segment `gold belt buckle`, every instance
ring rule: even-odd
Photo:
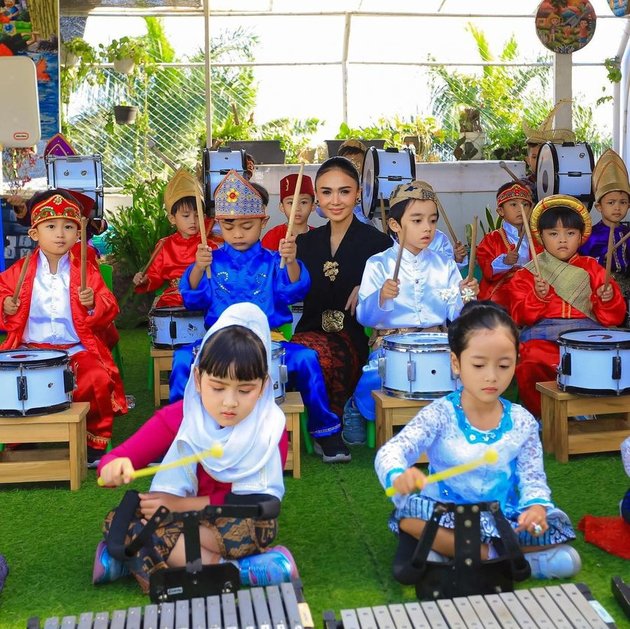
[[[345,314],[341,311],[335,310],[325,310],[322,314],[322,329],[327,332],[338,332],[343,330]]]

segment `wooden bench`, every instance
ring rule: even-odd
[[[158,349],[151,346],[150,353],[153,363],[153,377],[154,403],[155,407],[159,407],[163,401],[169,401],[169,378],[172,367],[173,349]]]
[[[542,438],[544,451],[555,454],[557,460],[564,463],[568,462],[569,455],[575,454],[618,451],[623,440],[630,435],[630,395],[612,396],[600,396],[570,393],[559,390],[556,381],[536,383],[536,388],[541,394]],[[597,419],[580,421],[568,418],[591,414],[597,415]],[[601,415],[614,415],[613,417],[601,417]]]
[[[293,478],[301,478],[300,439],[300,414],[304,411],[304,407],[301,396],[299,392],[287,392],[283,403],[279,405],[286,417],[286,424],[289,440],[289,447],[286,462],[284,468],[285,471],[292,471]]]
[[[86,418],[89,408],[89,402],[74,402],[68,409],[47,415],[28,417],[18,417],[0,418],[0,443],[65,443],[68,447],[58,448],[39,448],[19,450],[7,450],[0,453],[0,483],[12,483],[69,480],[71,490],[78,490],[87,473]]]

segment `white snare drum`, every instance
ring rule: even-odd
[[[149,328],[149,334],[152,338],[154,348],[168,349],[192,343],[203,338],[205,331],[203,311],[190,311],[182,307],[162,307],[152,309],[149,314],[150,321]]]
[[[560,335],[558,341],[560,348],[560,356],[557,379],[559,390],[604,395],[612,394],[620,395],[630,392],[630,331],[619,329],[571,330]]]
[[[285,364],[285,348],[278,342],[272,341],[272,363],[270,367],[270,373],[273,385],[275,402],[279,404],[283,402],[285,398],[285,385],[288,379],[287,368]]]
[[[564,194],[576,197],[590,210],[594,200],[591,185],[594,160],[591,148],[587,143],[572,144],[574,143],[555,144],[547,141],[539,150],[536,167],[537,196],[539,201],[553,194]]]
[[[216,188],[230,170],[234,170],[244,177],[246,166],[245,151],[242,149],[235,150],[221,147],[217,150],[204,149],[203,154],[204,190],[205,201],[208,208],[214,201],[214,192]]]
[[[382,347],[383,356],[379,360],[379,372],[383,381],[383,391],[389,395],[406,399],[431,399],[440,397],[456,389],[458,384],[451,371],[450,351],[446,333],[420,332],[385,336]]]
[[[414,154],[408,149],[399,150],[394,148],[382,149],[370,147],[365,154],[362,172],[362,185],[361,200],[363,211],[366,217],[370,218],[374,216],[376,208],[380,205],[380,195],[382,194],[385,206],[388,207],[389,197],[397,185],[414,180],[416,173]]]
[[[2,393],[0,400],[0,416],[25,416],[49,414],[68,408],[71,404],[74,385],[74,376],[69,367],[69,358],[67,352],[56,350],[16,349],[0,352],[0,389]]]

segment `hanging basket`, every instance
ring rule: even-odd
[[[134,106],[116,105],[114,108],[114,114],[115,120],[117,124],[131,124],[135,122],[138,111],[138,108]]]
[[[133,59],[129,58],[123,58],[121,59],[117,59],[113,61],[113,66],[116,71],[122,74],[126,74],[127,75],[132,73],[135,67],[135,63]]]

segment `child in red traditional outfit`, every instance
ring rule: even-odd
[[[528,186],[517,181],[512,181],[501,186],[497,193],[497,213],[503,220],[501,227],[486,234],[477,247],[477,259],[482,272],[479,294],[479,300],[493,300],[509,309],[510,293],[506,288],[508,280],[531,258],[527,239],[522,237],[524,215],[528,216],[532,206],[532,195]]]
[[[127,405],[119,372],[99,332],[112,323],[119,310],[115,297],[107,288],[95,264],[87,264],[87,286],[81,291],[81,261],[72,249],[78,239],[82,208],[77,200],[67,190],[53,189],[35,195],[29,202],[31,221],[29,236],[39,244],[30,259],[17,301],[12,300],[25,259],[20,260],[0,275],[0,298],[2,302],[2,325],[9,335],[0,349],[13,349],[20,347],[63,350],[68,352],[71,364],[76,376],[76,386],[73,396],[74,401],[89,401],[90,407],[87,418],[88,463],[95,466],[111,438],[114,415],[127,412]]]
[[[194,176],[185,170],[180,168],[167,185],[163,196],[169,222],[177,229],[175,233],[158,241],[155,248],[159,251],[144,273],[138,272],[133,279],[136,293],[152,292],[166,284],[166,288],[156,301],[154,307],[182,307],[183,303],[179,288],[179,280],[189,266],[194,263],[197,249],[202,242],[196,205],[196,195],[203,199],[202,188]],[[209,247],[216,250],[221,243],[211,234],[212,220],[207,218],[204,227],[206,234],[210,234],[207,239]]]
[[[297,207],[292,230],[295,236],[307,232],[313,228],[308,225],[308,219],[314,208],[314,190],[312,180],[309,176],[304,175],[301,182]],[[280,180],[280,200],[279,209],[289,220],[297,182],[298,174],[293,173]],[[273,228],[267,232],[261,240],[262,247],[277,252],[281,240],[287,236],[288,223],[284,223]]]
[[[511,291],[511,315],[518,325],[525,326],[520,335],[520,361],[516,368],[516,376],[520,398],[529,411],[537,417],[541,416],[540,394],[536,389],[536,382],[555,380],[559,356],[557,340],[562,333],[577,328],[589,329],[620,325],[626,315],[626,305],[617,283],[611,278],[607,284],[605,270],[593,258],[577,255],[578,247],[588,239],[591,232],[591,220],[587,209],[576,198],[566,195],[552,195],[539,202],[532,211],[530,223],[533,236],[546,250],[537,255],[540,277],[533,260],[515,273],[507,288]]]

